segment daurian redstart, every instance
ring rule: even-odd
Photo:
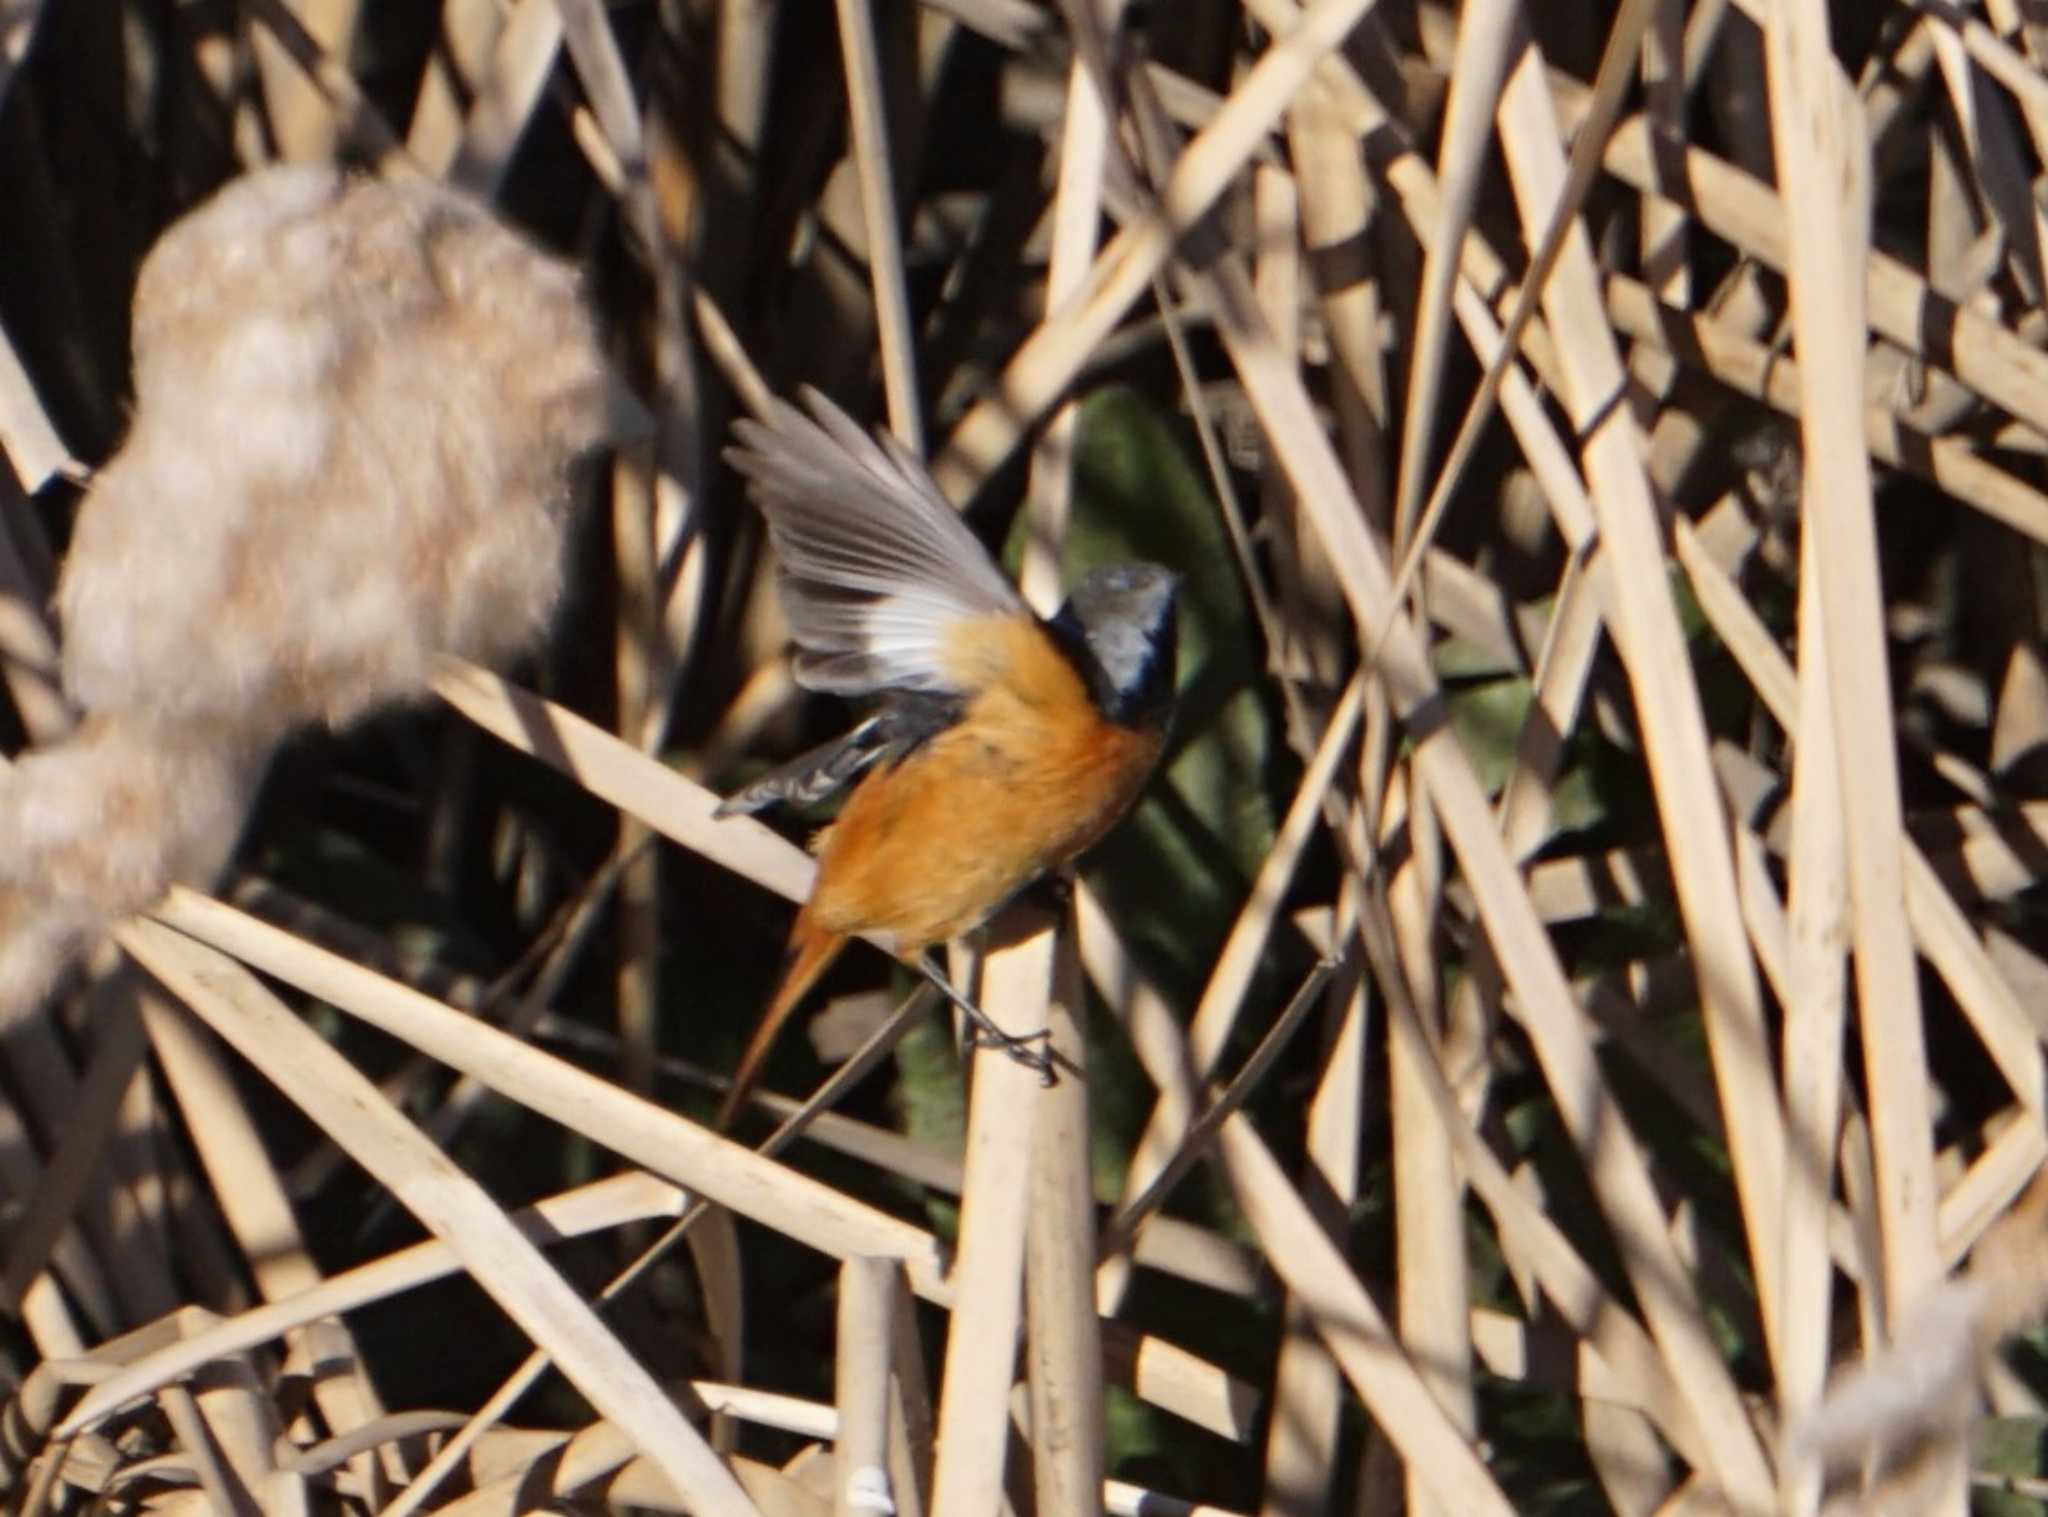
[[[728,461],[750,481],[781,563],[781,596],[797,646],[796,678],[809,689],[880,700],[879,709],[847,734],[797,758],[724,802],[720,814],[753,812],[776,802],[811,803],[853,786],[836,820],[816,836],[817,877],[792,929],[782,978],[739,1065],[719,1120],[728,1125],[785,1022],[853,934],[875,936],[907,962],[979,925],[1026,884],[1072,859],[1103,836],[1138,796],[1163,748],[1175,690],[1177,576],[1154,564],[1128,563],[1089,573],[1050,621],[1033,614],[915,459],[885,433],[877,443],[821,394],[803,392],[810,415],[776,401],[766,422],[739,421]]]

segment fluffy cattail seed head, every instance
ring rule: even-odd
[[[272,169],[237,181],[165,233],[143,265],[134,307],[136,411],[127,444],[96,478],[59,585],[66,692],[85,710],[140,706],[201,716],[274,737],[307,720],[341,725],[376,704],[419,692],[435,652],[499,661],[530,645],[558,596],[570,459],[602,439],[606,422],[605,372],[573,269],[529,246],[476,202],[434,186],[347,178],[329,166]]]
[[[210,880],[230,852],[254,783],[278,740],[309,721],[339,726],[374,706],[421,693],[436,654],[502,662],[535,641],[559,596],[572,460],[604,439],[610,389],[575,271],[514,235],[478,203],[433,185],[384,183],[313,166],[270,169],[237,181],[168,230],[144,262],[133,307],[136,406],[127,442],[93,480],[58,585],[64,690],[87,717],[77,733],[0,773],[0,1027],[31,1008],[79,944],[178,881]]]

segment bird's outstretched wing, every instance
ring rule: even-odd
[[[808,387],[801,393],[811,415],[775,400],[767,422],[741,421],[734,427],[742,445],[726,452],[731,464],[750,480],[781,562],[784,606],[800,649],[795,675],[808,688],[851,696],[898,690],[958,694],[944,658],[948,638],[966,619],[1029,614],[1018,595],[918,462],[892,438],[872,439],[828,399]]]

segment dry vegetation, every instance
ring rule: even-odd
[[[0,1289],[7,1309],[0,1483],[10,1510],[509,1511],[553,1504],[768,1511],[1026,1512],[1765,1513],[2031,1511],[2048,1495],[2048,1356],[2027,1337],[2047,1300],[2048,930],[2035,889],[2048,855],[2048,474],[2048,25],[2030,5],[1621,0],[1612,6],[1180,0],[1126,16],[1024,0],[645,0],[0,4],[0,742],[17,755],[68,730],[50,598],[85,482],[126,430],[129,300],[139,259],[163,228],[244,167],[309,159],[464,188],[586,269],[616,366],[654,424],[609,456],[568,557],[569,598],[550,652],[511,681],[444,657],[434,704],[288,746],[214,895],[176,888],[0,1040]],[[921,449],[1047,608],[1081,566],[1143,553],[1190,576],[1181,723],[1153,794],[1088,867],[1057,927],[1029,900],[978,969],[982,1004],[1087,1069],[1049,1086],[994,1052],[961,1061],[878,956],[849,956],[815,1040],[836,1067],[807,1103],[764,1097],[752,1151],[703,1126],[811,867],[785,829],[711,818],[717,795],[847,719],[790,682],[757,527],[718,455],[731,418],[813,382]],[[213,657],[203,615],[188,648],[151,647],[145,686]],[[770,1083],[821,1078],[791,1049]]]

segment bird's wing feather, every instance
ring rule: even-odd
[[[782,597],[800,652],[796,677],[809,688],[854,696],[890,689],[955,692],[943,658],[947,636],[964,618],[1025,614],[1023,602],[917,461],[892,438],[870,439],[846,414],[814,390],[801,392],[811,415],[776,400],[766,422],[741,421],[734,427],[742,445],[727,452],[728,461],[751,481],[783,567]]]
[[[923,742],[959,719],[962,704],[954,696],[901,692],[849,732],[789,760],[721,802],[713,815],[720,817],[757,812],[775,804],[813,805],[836,795],[876,765],[893,765]]]
[[[888,751],[886,740],[878,740],[879,717],[871,717],[846,734],[808,751],[768,772],[719,804],[714,813],[715,818],[756,813],[774,804],[811,805],[836,793],[869,768]]]

